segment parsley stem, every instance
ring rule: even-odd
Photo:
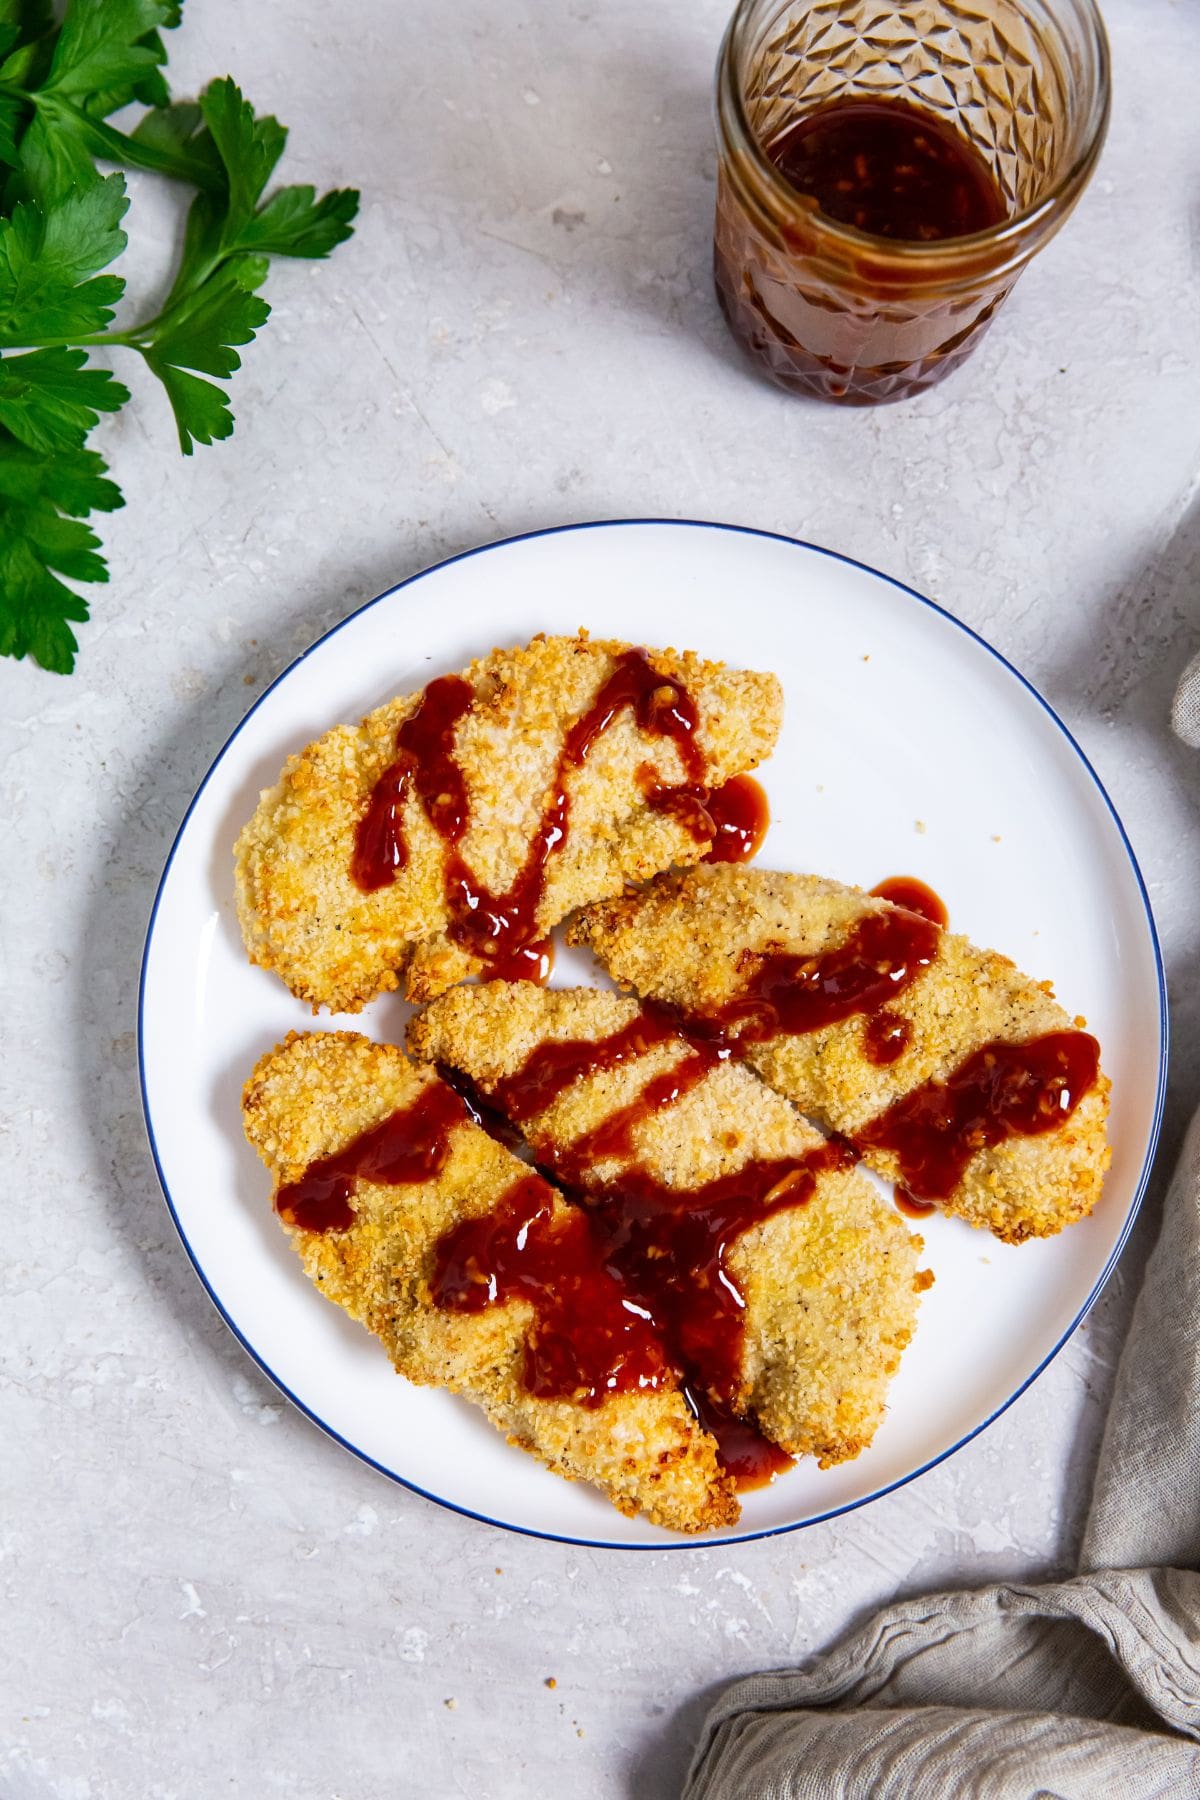
[[[53,109],[67,115],[76,133],[97,158],[121,167],[136,167],[182,181],[204,190],[221,190],[223,178],[213,161],[182,152],[174,152],[118,131],[104,120],[93,117],[68,101],[53,95]],[[41,96],[34,94],[25,97],[37,104]]]
[[[105,347],[110,346],[142,347],[135,341],[137,333],[145,327],[125,331],[76,334],[69,337],[29,337],[18,343],[4,343],[2,355],[7,356],[45,349]]]
[[[139,323],[122,329],[60,337],[30,337],[19,343],[3,341],[1,353],[5,355],[40,349],[109,347],[124,347],[144,352],[183,304],[190,300],[218,269],[237,254],[236,250],[218,251],[194,270],[189,271],[185,287],[171,297],[158,313]]]
[[[187,154],[186,150],[174,151],[117,130],[106,121],[93,116],[49,88],[36,93],[7,82],[0,82],[0,93],[39,110],[50,121],[63,120],[96,158],[123,168],[135,167],[187,183],[201,190],[221,192],[224,177],[213,158]]]

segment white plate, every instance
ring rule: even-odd
[[[875,1498],[957,1449],[1012,1401],[1057,1352],[1096,1298],[1131,1227],[1157,1136],[1165,1075],[1166,998],[1153,919],[1131,848],[1094,771],[1046,703],[1002,658],[951,616],[887,577],[806,544],[733,527],[620,521],[523,536],[443,563],[377,599],[330,631],[260,698],[217,758],[188,811],[167,863],[147,934],[140,1002],[141,1083],[150,1140],[169,1207],[197,1271],[227,1323],[270,1378],[322,1428],[389,1476],[444,1504],[514,1529],[590,1544],[661,1547],[686,1540],[622,1518],[591,1489],[559,1480],[503,1441],[466,1402],[398,1379],[376,1342],[313,1291],[271,1213],[266,1175],[240,1132],[239,1091],[256,1058],[292,1029],[350,1026],[401,1043],[406,1007],[389,997],[352,1020],[314,1020],[277,980],[247,964],[235,916],[231,850],[236,833],[290,751],[496,646],[578,628],[776,671],[784,684],[787,717],[777,752],[762,774],[774,817],[760,862],[870,886],[889,874],[918,874],[945,898],[953,926],[1054,984],[1069,1011],[1086,1013],[1113,1081],[1112,1168],[1095,1215],[1053,1240],[1011,1248],[940,1215],[921,1225],[935,1277],[874,1445],[854,1462],[823,1473],[807,1461],[766,1490],[745,1496],[741,1525],[711,1536],[733,1541],[808,1524]],[[559,953],[557,983],[596,979],[583,955]]]

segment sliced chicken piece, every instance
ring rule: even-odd
[[[794,1455],[814,1454],[824,1466],[854,1457],[869,1443],[883,1416],[887,1386],[914,1328],[919,1294],[932,1278],[917,1269],[922,1244],[837,1145],[831,1145],[748,1068],[695,1047],[662,1016],[625,997],[595,990],[542,991],[528,984],[490,983],[453,990],[412,1021],[409,1038],[414,1054],[467,1076],[487,1102],[520,1127],[541,1163],[587,1193],[612,1261],[660,1326],[703,1416],[751,1417],[769,1440]]]
[[[471,1120],[457,1095],[397,1049],[341,1032],[292,1036],[259,1062],[244,1091],[245,1133],[272,1175],[276,1210],[314,1285],[380,1339],[397,1370],[415,1383],[444,1386],[473,1400],[508,1438],[559,1474],[595,1484],[620,1511],[677,1531],[698,1532],[736,1521],[739,1510],[731,1479],[719,1463],[714,1440],[697,1422],[657,1338],[602,1265],[588,1219]],[[575,1329],[585,1316],[590,1336]]]
[[[709,790],[754,767],[774,747],[783,708],[776,677],[732,670],[684,652],[645,650],[580,636],[540,637],[521,649],[494,651],[465,670],[382,706],[356,728],[340,725],[291,758],[239,836],[235,852],[239,914],[250,961],[277,973],[296,996],[318,1008],[351,1012],[406,979],[409,999],[426,1000],[471,973],[515,966],[567,913],[670,866],[698,861],[711,844],[713,828],[702,804]]]
[[[659,879],[642,890],[588,907],[569,925],[569,941],[588,945],[620,985],[678,1008],[697,1028],[714,1034],[818,1124],[851,1140],[866,1163],[916,1196],[1014,1243],[1055,1233],[1093,1209],[1110,1159],[1105,1132],[1110,1083],[1099,1067],[1099,1046],[1056,1002],[1049,985],[1025,977],[1008,959],[860,890],[816,877],[715,865]]]

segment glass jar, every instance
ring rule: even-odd
[[[907,397],[943,378],[967,357],[1023,268],[1065,221],[1092,173],[1106,131],[1110,96],[1109,57],[1104,27],[1091,0],[740,0],[721,48],[717,84],[719,157],[714,267],[718,296],[733,333],[768,376],[791,391],[850,404],[870,404]],[[786,182],[767,152],[799,121],[830,101],[898,99],[924,109],[960,132],[983,157],[1003,196],[1009,217],[969,236],[913,243],[873,236],[827,217]]]

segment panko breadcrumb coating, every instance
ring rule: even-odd
[[[854,1457],[869,1443],[883,1416],[887,1386],[914,1328],[919,1293],[933,1278],[916,1267],[922,1243],[857,1170],[820,1173],[810,1201],[777,1211],[743,1233],[727,1252],[727,1266],[745,1300],[742,1381],[734,1410],[752,1412],[766,1436],[794,1455],[814,1454],[822,1467]],[[409,1024],[410,1046],[418,1057],[463,1071],[487,1097],[546,1040],[595,1042],[622,1030],[641,1010],[632,999],[595,990],[542,991],[528,984],[488,983],[449,992]],[[731,1174],[756,1159],[803,1158],[823,1141],[789,1104],[737,1062],[716,1063],[690,1091],[636,1125],[635,1162],[670,1189],[686,1191]],[[543,1157],[567,1149],[640,1095],[648,1082],[696,1056],[684,1038],[674,1036],[605,1070],[584,1074],[522,1128]],[[621,1160],[596,1162],[590,1175],[602,1211],[605,1185],[617,1186],[631,1164]]]
[[[509,1439],[560,1475],[593,1483],[627,1516],[641,1511],[655,1524],[682,1532],[699,1532],[734,1522],[739,1511],[731,1480],[719,1466],[713,1439],[699,1427],[677,1384],[608,1396],[596,1407],[532,1396],[522,1384],[526,1338],[534,1312],[525,1299],[466,1313],[437,1308],[429,1293],[435,1247],[442,1234],[462,1221],[486,1214],[528,1169],[480,1128],[467,1120],[452,1127],[448,1159],[434,1180],[386,1186],[359,1179],[351,1201],[356,1215],[348,1229],[315,1232],[284,1225],[312,1282],[381,1340],[398,1371],[416,1383],[444,1386],[473,1400]],[[430,1071],[415,1067],[398,1048],[376,1044],[354,1033],[294,1034],[260,1060],[243,1093],[245,1133],[271,1173],[276,1191],[439,1083]],[[556,1210],[567,1205],[548,1188]]]
[[[589,907],[570,924],[569,942],[588,945],[618,983],[696,1014],[714,1011],[740,994],[757,957],[766,952],[816,957],[841,944],[866,915],[896,910],[860,890],[820,878],[725,865],[664,877],[639,892]],[[910,1040],[896,1061],[881,1067],[864,1053],[864,1021],[859,1015],[805,1034],[776,1036],[737,1048],[766,1081],[824,1127],[857,1141],[892,1103],[931,1082],[944,1082],[974,1052],[993,1040],[1019,1044],[1084,1023],[1070,1020],[1045,983],[1035,983],[998,952],[977,950],[964,937],[940,930],[932,963],[888,1003],[888,1011],[908,1022]],[[1011,1243],[1053,1234],[1092,1210],[1111,1156],[1104,1137],[1110,1084],[1102,1073],[1069,1117],[1053,1131],[1033,1136],[1012,1136],[975,1152],[943,1208]],[[865,1161],[890,1180],[901,1174],[895,1154],[860,1144]]]
[[[388,885],[364,892],[350,876],[356,830],[379,776],[395,761],[397,729],[419,706],[422,694],[409,694],[372,712],[359,727],[339,726],[291,758],[239,836],[235,851],[239,916],[250,961],[278,973],[294,994],[317,1010],[353,1011],[406,977],[408,998],[422,1002],[481,968],[480,959],[452,936],[445,890],[446,847],[411,786],[400,808],[409,861]],[[506,894],[522,869],[556,783],[559,756],[570,727],[586,713],[628,645],[589,639],[583,632],[574,638],[539,636],[521,649],[493,651],[465,671],[475,699],[454,733],[453,755],[465,782],[470,821],[458,847],[472,875],[493,894]],[[641,731],[625,705],[595,741],[582,765],[567,770],[568,839],[550,854],[536,919],[539,937],[574,909],[704,853],[685,819],[647,805],[647,787],[684,785],[690,778],[673,739]],[[710,787],[754,766],[774,748],[783,705],[775,676],[731,670],[687,652],[648,651],[653,671],[685,687],[699,715],[694,736]]]

